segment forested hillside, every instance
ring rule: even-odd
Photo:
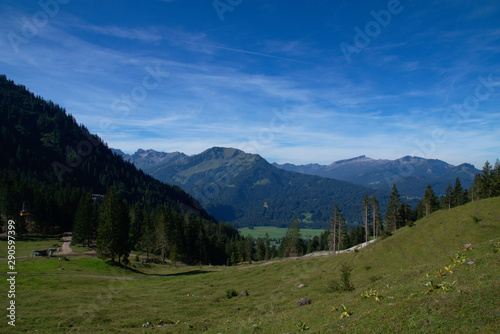
[[[85,199],[91,200],[90,194],[105,195],[111,188],[117,199],[111,207],[123,212],[119,219],[114,212],[111,218],[99,211],[94,225],[89,210],[84,219],[86,228],[91,228],[86,241],[92,244],[98,237],[99,224],[106,222],[120,222],[120,229],[127,227],[125,235],[130,237],[125,248],[131,249],[138,247],[144,228],[144,217],[157,213],[154,217],[169,217],[170,221],[161,226],[161,234],[157,229],[160,224],[158,220],[148,221],[149,233],[163,238],[169,234],[178,236],[177,244],[168,244],[164,240],[160,247],[156,239],[150,250],[168,256],[174,245],[177,258],[190,262],[226,263],[225,244],[232,239],[238,239],[236,230],[228,225],[221,226],[207,213],[195,199],[178,187],[163,183],[136,169],[134,165],[114,154],[100,138],[91,134],[60,106],[52,102],[47,102],[30,92],[23,86],[18,86],[4,76],[0,76],[0,190],[0,218],[2,227],[8,219],[15,219],[18,224],[17,233],[58,233],[71,230],[75,221],[75,213],[85,207]],[[190,246],[196,241],[196,248]],[[21,209],[25,215],[20,216]],[[119,234],[112,230],[114,235]]]

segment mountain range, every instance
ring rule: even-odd
[[[305,226],[327,228],[334,203],[341,208],[347,221],[352,224],[361,221],[360,205],[365,194],[376,194],[383,212],[393,183],[395,183],[404,201],[414,206],[422,196],[427,185],[431,184],[437,195],[443,194],[448,184],[454,185],[456,178],[459,178],[464,188],[468,187],[479,171],[469,164],[454,166],[439,160],[407,156],[394,160],[374,159],[363,156],[334,162],[329,165],[310,164],[301,165],[269,163],[259,155],[251,154],[232,148],[213,147],[201,153],[190,156],[180,152],[167,153],[140,149],[132,155],[126,154],[119,150],[113,148],[114,153],[121,156],[146,173],[161,181],[177,185],[194,197],[217,219],[227,221],[237,226],[253,226],[264,225],[287,226],[294,217],[300,219]]]
[[[384,208],[389,193],[339,180],[285,170],[274,166],[257,154],[249,154],[234,148],[213,147],[199,154],[189,156],[182,153],[164,153],[151,150],[139,150],[131,156],[114,149],[115,154],[123,155],[124,160],[131,162],[148,174],[161,181],[179,186],[199,201],[209,213],[219,220],[230,222],[236,226],[252,226],[267,225],[287,227],[293,218],[298,218],[304,226],[315,228],[328,228],[334,204],[338,205],[343,211],[344,216],[349,223],[361,221],[361,202],[365,194],[371,195],[375,194]]]
[[[474,180],[475,175],[481,172],[472,165],[466,163],[456,166],[437,159],[428,159],[412,156],[406,156],[395,160],[373,159],[363,155],[351,159],[336,161],[329,165],[309,164],[305,165],[281,164],[273,163],[276,167],[291,171],[337,179],[381,190],[390,190],[394,182],[398,190],[405,197],[421,197],[427,185],[431,185],[435,193],[439,196],[445,193],[447,186],[451,184],[453,186],[457,177],[460,179],[462,186],[466,189]]]

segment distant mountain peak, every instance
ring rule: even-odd
[[[380,189],[388,189],[393,181],[386,180],[396,180],[397,186],[401,194],[412,197],[421,196],[427,184],[431,184],[437,194],[442,194],[449,183],[453,183],[456,177],[460,177],[463,186],[468,186],[473,180],[475,174],[480,173],[472,164],[462,164],[456,167],[438,159],[428,159],[420,157],[407,155],[395,160],[377,159],[372,159],[363,155],[354,158],[336,161],[329,165],[321,165],[313,164],[296,166],[292,164],[275,164],[275,166],[286,170],[332,178]]]
[[[360,156],[348,159],[340,160],[334,162],[330,165],[338,165],[350,163],[357,163],[365,161],[368,161],[375,160],[367,157],[365,156],[367,155],[362,155]]]
[[[217,146],[210,148],[195,156],[203,157],[205,159],[217,159],[228,160],[237,159],[244,160],[248,159],[257,160],[265,160],[261,156],[257,154],[247,153],[239,149],[230,147],[220,147]]]

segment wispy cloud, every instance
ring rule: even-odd
[[[276,161],[302,163],[317,162],[326,163],[363,154],[376,158],[396,158],[419,151],[417,142],[432,140],[432,130],[446,131],[447,141],[438,144],[430,156],[458,163],[468,155],[478,160],[485,151],[492,152],[498,140],[500,76],[498,72],[500,29],[492,23],[487,29],[477,25],[478,20],[492,14],[472,4],[472,11],[458,11],[466,5],[457,3],[432,6],[412,3],[413,8],[405,9],[405,25],[396,19],[347,67],[338,50],[340,20],[332,29],[326,10],[306,8],[317,15],[319,34],[311,34],[306,26],[289,34],[285,27],[278,33],[266,30],[270,23],[262,20],[263,28],[256,27],[254,18],[241,25],[246,9],[259,18],[261,6],[237,9],[238,20],[220,23],[215,12],[211,18],[194,11],[185,20],[170,16],[168,20],[134,20],[134,24],[117,19],[108,24],[100,24],[72,9],[62,12],[15,53],[7,38],[0,38],[0,65],[6,74],[35,92],[62,105],[112,146],[130,152],[139,148],[198,153],[211,146],[230,146],[244,149]],[[465,98],[474,94],[478,76],[494,74],[494,94],[458,127],[443,122],[443,115],[455,105],[463,104]],[[0,33],[4,36],[10,31],[21,33],[19,20],[40,8],[29,11],[12,5],[0,4],[0,8],[5,14],[0,23]],[[149,67],[164,73],[158,85],[142,94]],[[136,96],[127,114],[117,112],[112,106],[117,101],[131,97]],[[441,10],[450,7],[464,16],[457,22],[457,15],[444,16]],[[286,123],[276,118],[275,108],[286,115]],[[271,6],[278,20],[281,14],[277,2]],[[466,155],[478,147],[486,147],[482,153]],[[102,128],[102,121],[111,122],[112,127]],[[278,21],[288,25],[289,16]],[[180,1],[168,5],[184,6]]]
[[[144,42],[157,42],[162,40],[162,36],[158,32],[153,29],[129,28],[125,28],[113,26],[107,26],[107,27],[91,25],[92,26],[83,25],[79,28],[100,34],[120,38],[125,39],[138,40]]]

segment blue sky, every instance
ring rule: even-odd
[[[0,2],[0,72],[34,92],[61,105],[112,147],[131,153],[139,148],[195,154],[213,146],[236,147],[250,153],[257,153],[270,161],[300,163],[327,163],[360,155],[391,160],[407,155],[441,159],[453,164],[468,162],[481,168],[485,161],[500,158],[500,3],[496,1],[264,1],[237,0],[103,1],[50,0],[32,1],[8,0]]]

